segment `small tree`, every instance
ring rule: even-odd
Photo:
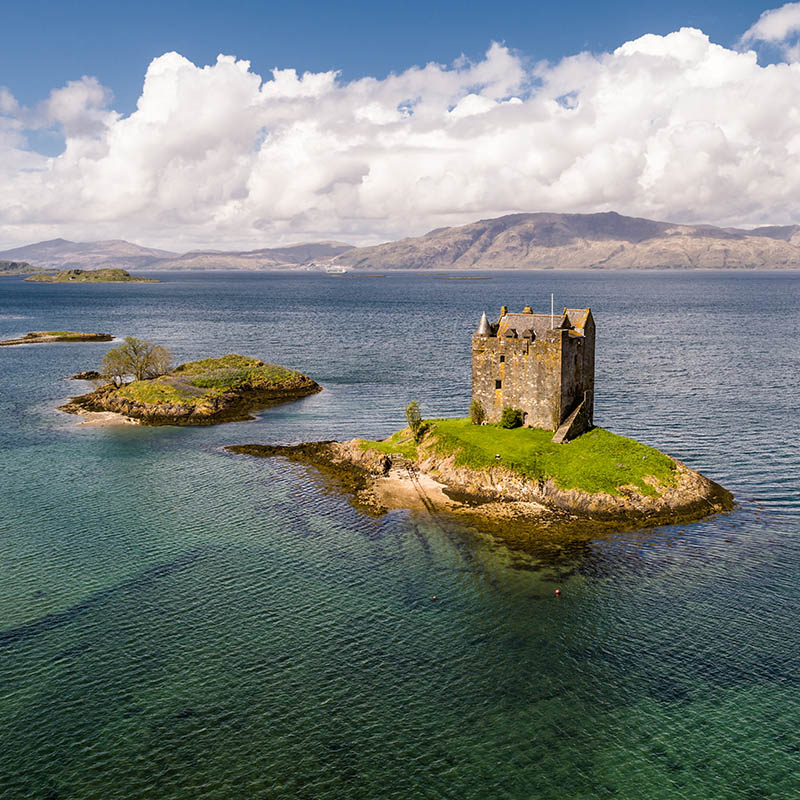
[[[152,342],[142,340],[132,337],[126,337],[122,343],[108,351],[103,360],[103,372],[110,377],[123,379],[130,374],[136,380],[144,380],[154,378],[164,374],[169,370],[172,356],[168,349]]]
[[[473,399],[470,405],[470,417],[473,424],[480,425],[485,421],[485,413],[481,402],[477,399]]]
[[[507,407],[503,409],[500,422],[501,427],[509,429],[519,427],[523,424],[523,415],[522,410],[510,407]]]
[[[419,403],[416,401],[411,401],[406,407],[405,412],[407,423],[416,441],[419,441],[424,431]]]

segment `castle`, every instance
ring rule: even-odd
[[[498,422],[505,407],[513,407],[522,410],[524,426],[554,430],[553,442],[565,442],[593,428],[595,325],[590,309],[564,309],[561,314],[534,314],[528,305],[521,313],[509,313],[507,307],[502,306],[498,323],[490,324],[484,312],[472,340],[472,371],[473,399],[481,402],[487,422]]]

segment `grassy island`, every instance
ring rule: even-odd
[[[657,486],[675,486],[675,460],[656,449],[598,427],[567,444],[553,444],[551,431],[523,427],[507,429],[494,425],[475,425],[466,419],[434,419],[427,422],[429,434],[425,446],[441,457],[453,456],[453,466],[486,471],[500,466],[526,479],[537,481],[553,480],[560,489],[573,489],[590,493],[621,494],[620,487],[633,487],[643,495],[658,495]],[[416,444],[407,428],[381,442],[364,440],[359,443],[364,450],[373,449],[387,454],[398,453],[416,462],[418,456]]]
[[[63,410],[73,413],[106,411],[119,414],[146,424],[200,425],[251,419],[253,410],[318,392],[322,388],[307,376],[287,368],[238,354],[230,354],[219,358],[211,358],[185,363],[158,377],[124,383],[118,387],[112,383],[102,386],[92,393],[74,398]]]
[[[498,424],[475,425],[468,419],[433,419],[422,422],[415,437],[408,427],[381,441],[361,439],[344,442],[313,442],[293,446],[243,445],[229,447],[230,452],[261,457],[280,456],[310,463],[353,495],[357,504],[380,511],[390,508],[406,508],[462,514],[489,521],[502,532],[512,520],[535,520],[549,529],[578,531],[583,536],[589,529],[586,523],[625,528],[688,522],[732,508],[732,496],[722,487],[656,449],[601,428],[594,428],[567,443],[554,444],[552,431],[520,427],[507,430]]]
[[[115,268],[102,268],[94,270],[72,269],[59,271],[55,275],[47,274],[36,274],[25,279],[26,281],[50,283],[101,282],[142,282],[155,283],[160,281],[153,279],[134,276],[123,269]]]
[[[37,332],[30,332],[19,338],[0,341],[0,346],[6,346],[26,344],[58,342],[105,342],[112,341],[112,335],[105,333],[90,333],[71,331],[41,331]]]

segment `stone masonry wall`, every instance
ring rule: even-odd
[[[586,396],[588,406],[582,417],[588,421],[587,429],[592,426],[593,416],[595,334],[594,322],[590,319],[583,336],[571,336],[567,330],[563,332],[561,367],[561,397],[560,401],[562,421],[573,411]]]
[[[520,408],[525,416],[525,426],[556,430],[561,420],[562,411],[561,400],[561,330],[553,330],[531,342],[523,339],[473,335],[473,397],[481,402],[488,422],[499,422],[504,407]]]

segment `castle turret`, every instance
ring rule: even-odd
[[[482,336],[488,336],[493,335],[485,312],[483,312],[479,325],[476,331],[476,334]]]

